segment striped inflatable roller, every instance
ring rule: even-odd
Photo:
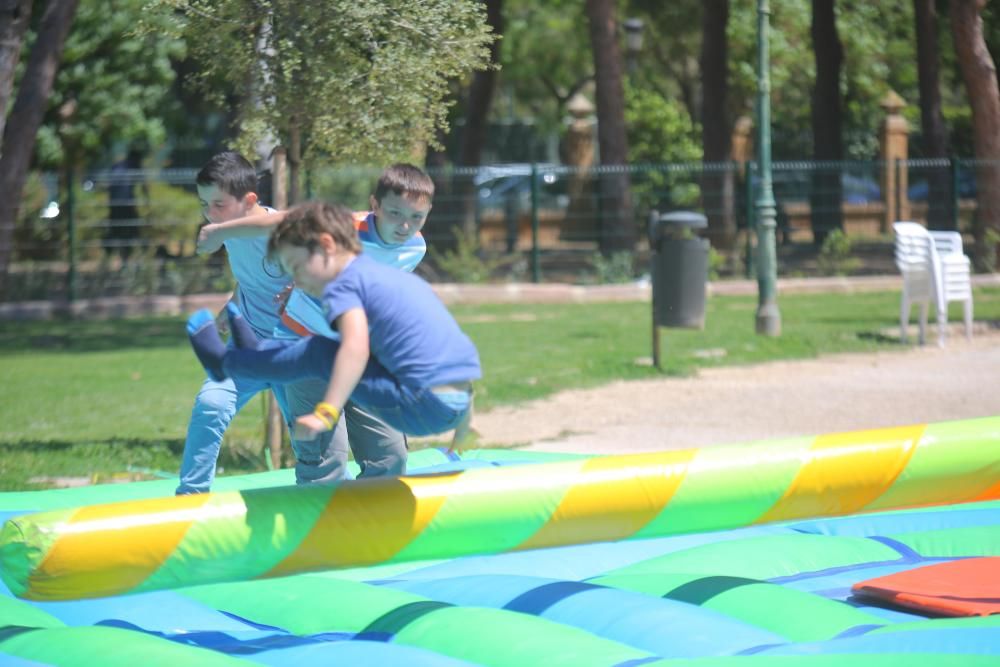
[[[390,562],[506,552],[514,550],[732,528],[759,523],[1000,498],[1000,417],[760,442],[744,445],[589,458],[516,467],[480,468],[440,475],[352,481],[333,487],[284,487],[114,503],[27,515],[8,520],[0,533],[0,574],[17,596],[38,600],[68,600]]]

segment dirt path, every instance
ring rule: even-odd
[[[705,370],[696,377],[615,383],[595,389],[562,392],[547,399],[475,415],[474,426],[485,444],[527,444],[529,449],[589,453],[618,453],[682,448],[988,416],[1000,414],[1000,331],[981,329],[971,342],[953,333],[944,349],[931,345],[901,351],[832,356],[820,359]]]

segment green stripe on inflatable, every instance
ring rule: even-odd
[[[235,492],[212,494],[204,508],[221,507],[229,504],[246,505],[245,520],[194,521],[174,551],[158,570],[135,588],[135,592],[184,586],[193,553],[199,561],[199,571],[204,575],[207,568],[218,567],[218,580],[258,577],[267,572],[294,550],[311,530],[338,487],[312,486],[291,494],[281,488],[256,490],[253,494],[242,494]],[[223,559],[213,558],[206,551],[209,545],[222,545],[228,556]]]
[[[871,562],[899,560],[900,554],[891,548],[876,541],[859,537],[800,534],[771,534],[705,544],[636,563],[607,573],[611,575],[671,573],[684,573],[737,576],[763,580]]]
[[[666,598],[707,608],[754,626],[768,630],[794,641],[819,641],[830,639],[855,626],[886,623],[884,619],[837,601],[773,584],[742,578],[669,573],[661,575],[614,575],[589,579],[590,583]]]
[[[910,547],[922,556],[930,558],[939,557],[1000,556],[1000,530],[990,530],[982,526],[969,526],[958,528],[895,534],[890,536]]]
[[[30,516],[23,521],[18,517],[6,521],[0,529],[0,542],[6,546],[0,552],[0,568],[12,593],[19,596],[24,592],[31,573],[47,555],[56,537],[50,532],[38,529],[38,525],[30,520]],[[75,513],[76,509],[64,509],[50,513],[50,518],[57,523],[65,522]]]
[[[357,633],[400,606],[428,600],[426,598],[398,590],[314,575],[295,576],[244,582],[192,587],[177,591],[208,606],[255,622],[282,628],[296,634],[312,634],[332,631]]]
[[[6,511],[43,511],[73,507],[172,496],[178,484],[177,479],[134,482],[123,484],[101,484],[63,489],[0,493],[0,506]],[[294,471],[289,469],[241,475],[217,477],[213,486],[213,491],[220,492],[270,487],[294,484]]]
[[[432,558],[444,554],[495,553],[511,550],[536,533],[551,517],[585,463],[584,460],[547,464],[545,478],[534,475],[531,467],[525,467],[523,476],[509,475],[498,478],[494,469],[473,469],[463,472],[458,482],[448,492],[448,496],[427,527],[390,560],[395,561]],[[462,494],[461,487],[475,490],[474,494]],[[438,530],[446,525],[447,531]]]
[[[0,507],[9,512],[26,511],[43,511],[88,505],[173,496],[178,483],[178,479],[160,479],[122,484],[99,484],[62,489],[50,489],[34,491],[0,492]],[[290,468],[266,472],[216,477],[211,491],[218,493],[295,485],[294,470]],[[409,470],[447,463],[450,459],[438,449],[425,449],[410,452],[408,462]],[[462,455],[462,459],[477,458],[493,460],[495,453],[498,461],[507,456],[504,450],[483,450],[482,454],[472,455],[470,451]],[[515,454],[510,457],[515,460],[533,460],[536,453],[525,452],[523,457]],[[354,474],[358,473],[358,466],[352,461],[349,465]],[[549,460],[545,453],[538,453],[540,460]]]
[[[451,558],[379,564],[370,566],[361,566],[336,570],[312,572],[313,576],[328,576],[349,581],[368,581],[397,578],[403,578],[406,573],[441,564],[451,561]]]
[[[984,479],[997,479],[1000,475],[1000,459],[995,459],[991,462],[984,461],[983,448],[984,443],[994,443],[1000,440],[1000,417],[986,418],[928,424],[921,441],[903,471],[890,488],[864,509],[877,510],[885,508],[926,504],[926,489],[936,480],[961,479],[968,476]]]
[[[699,449],[678,489],[668,504],[657,516],[634,536],[638,538],[695,531],[701,532],[751,524],[780,499],[803,464],[796,453],[808,451],[814,438],[798,438],[786,440],[750,443],[739,446],[712,447]],[[752,469],[732,464],[746,455],[746,447],[753,447],[758,461]]]
[[[995,615],[955,618],[944,618],[923,620],[892,624],[872,631],[871,634],[883,634],[889,632],[919,631],[943,629],[990,628],[1000,628],[1000,613]]]
[[[437,610],[433,614],[418,619],[396,634],[395,642],[426,648],[445,655],[474,663],[499,667],[522,667],[526,665],[543,665],[547,667],[605,667],[650,657],[651,654],[617,642],[599,637],[583,630],[524,614],[499,610],[473,607],[451,607]]]
[[[793,641],[805,642],[831,639],[850,628],[861,625],[880,624],[886,622],[875,615],[860,611],[844,603],[775,584],[760,583],[733,588],[706,601],[702,606],[779,634]]]
[[[675,660],[663,660],[647,663],[643,663],[642,667],[903,667],[996,667],[997,659],[995,655],[952,654],[936,653],[907,652],[901,653],[848,654],[846,653],[810,655],[762,655],[732,656]]]
[[[593,457],[593,455],[584,453],[573,453],[534,451],[516,449],[492,448],[486,449],[468,450],[461,453],[461,460],[482,460],[494,462],[529,462],[538,463],[564,461]]]
[[[93,626],[89,627],[66,627],[28,631],[9,636],[0,641],[0,653],[53,665],[91,667],[97,665],[104,667],[179,667],[246,667],[255,663],[222,654],[206,649],[189,646],[140,632],[109,627]]]
[[[426,649],[476,663],[517,667],[542,661],[547,665],[609,665],[649,655],[623,644],[600,638],[583,631],[532,616],[503,610],[448,606],[403,591],[316,575],[302,575],[277,579],[193,587],[178,592],[203,604],[257,623],[276,626],[300,635],[328,632],[367,633],[394,633],[393,642]],[[576,656],[562,663],[560,656]]]
[[[0,628],[10,626],[17,626],[29,628],[52,628],[61,627],[65,625],[61,620],[41,610],[33,605],[16,599],[6,595],[0,595]]]

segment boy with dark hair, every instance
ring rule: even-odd
[[[179,477],[178,495],[210,491],[224,433],[236,413],[254,396],[262,390],[272,389],[285,420],[291,425],[291,417],[315,402],[315,396],[323,390],[322,384],[312,381],[283,387],[270,382],[209,378],[204,383],[196,398],[189,424]],[[225,243],[232,272],[238,283],[227,307],[239,313],[254,333],[265,339],[270,338],[279,319],[276,297],[286,289],[289,279],[277,264],[268,260],[266,237],[228,238]],[[249,161],[238,152],[226,151],[212,157],[197,174],[196,183],[206,227],[246,216],[269,215],[268,210],[261,205],[256,194],[257,174]],[[343,476],[343,470],[337,468],[341,459],[346,457],[346,444],[328,437],[306,444],[292,442],[298,456],[304,447],[315,452],[308,465],[298,464],[295,470],[300,483],[333,481]],[[330,450],[338,446],[344,454],[334,455]]]
[[[427,283],[415,276],[381,265],[362,254],[350,211],[340,205],[313,203],[293,207],[274,231],[268,244],[268,256],[279,261],[301,290],[321,300],[329,323],[335,328],[340,340],[317,335],[280,345],[260,346],[255,333],[234,308],[229,311],[236,347],[227,348],[221,340],[210,312],[201,310],[188,320],[188,333],[197,356],[212,378],[230,377],[282,382],[311,377],[330,378],[323,400],[296,420],[294,436],[306,441],[334,428],[348,399],[400,431],[414,435],[431,435],[456,428],[456,436],[466,431],[472,404],[472,381],[481,377],[478,352]]]
[[[412,164],[396,163],[383,170],[369,199],[370,211],[354,213],[354,222],[364,254],[380,263],[407,271],[413,271],[426,254],[426,244],[420,232],[430,211],[434,192],[434,182],[424,171]],[[347,403],[343,412],[346,429],[338,429],[335,438],[339,440],[345,437],[364,476],[404,474],[407,455],[405,435],[383,423],[353,403]],[[290,339],[315,334],[335,336],[325,319],[319,301],[296,289],[289,298],[273,337],[279,339]],[[285,217],[286,211],[268,215],[259,215],[206,226],[199,235],[199,251],[212,252],[228,238],[255,237],[263,238]],[[346,466],[346,447],[332,450],[335,455],[343,455]]]

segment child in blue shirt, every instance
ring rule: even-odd
[[[369,199],[370,211],[354,213],[354,222],[364,253],[379,262],[406,271],[413,271],[426,254],[426,244],[420,232],[430,211],[434,192],[434,183],[424,171],[412,164],[396,163],[383,170]],[[347,441],[360,467],[362,477],[404,474],[408,452],[405,436],[350,402],[343,409],[346,430],[339,427],[335,435],[337,441]],[[320,302],[296,289],[291,294],[271,337],[282,341],[317,334],[336,337],[325,320]],[[199,236],[199,252],[213,252],[222,243],[232,239],[255,237],[265,242],[267,235],[284,217],[287,212],[275,212],[269,215],[259,215],[206,225]],[[321,385],[311,393],[311,406],[321,399],[325,383],[312,378],[303,382]],[[326,449],[331,454],[342,458],[342,467],[347,464],[346,446]]]
[[[291,426],[291,416],[298,413],[309,397],[294,393],[307,383],[298,383],[289,387],[246,379],[219,379],[207,378],[197,396],[190,417],[176,493],[185,494],[209,491],[215,475],[218,456],[225,431],[236,413],[260,391],[273,390],[284,418]],[[254,333],[266,339],[270,336],[279,319],[276,296],[284,291],[290,281],[276,263],[268,261],[266,237],[225,239],[225,245],[232,273],[238,283],[228,307],[236,310]],[[260,204],[256,193],[257,175],[247,158],[233,151],[224,151],[209,159],[196,176],[196,185],[207,227],[250,215],[266,217],[272,214]],[[298,481],[335,481],[343,476],[343,469],[337,467],[341,457],[330,455],[330,449],[340,447],[346,457],[346,442],[336,443],[332,437],[309,443],[308,447],[320,451],[313,465],[296,467]]]
[[[455,429],[458,437],[466,430],[471,409],[472,381],[481,377],[478,352],[427,283],[415,276],[382,265],[363,255],[349,209],[334,204],[310,203],[292,208],[273,232],[268,245],[269,257],[276,258],[302,291],[321,299],[328,320],[340,336],[340,341],[320,335],[281,345],[260,346],[255,333],[235,311],[229,311],[236,348],[223,345],[210,312],[201,310],[188,321],[188,333],[197,356],[211,377],[287,382],[309,377],[330,378],[323,400],[295,421],[294,437],[308,441],[333,428],[348,399],[400,431],[414,435],[429,435]]]

